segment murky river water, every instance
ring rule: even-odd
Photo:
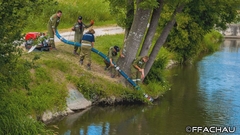
[[[49,127],[62,135],[158,135],[162,134],[165,135],[174,134],[184,135],[189,133],[194,134],[200,133],[201,134],[209,133],[218,134],[240,134],[240,54],[239,49],[240,45],[240,41],[234,41],[226,40],[220,50],[220,51],[205,57],[194,65],[177,67],[171,70],[172,77],[168,80],[173,84],[171,90],[167,91],[165,95],[159,100],[154,102],[154,105],[134,105],[110,107],[93,107],[85,111],[70,115],[57,122],[52,123]],[[53,128],[55,124],[60,129]]]

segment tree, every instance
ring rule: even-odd
[[[178,21],[173,28],[173,29],[168,38],[164,46],[170,51],[173,51],[177,53],[179,58],[180,62],[189,61],[200,53],[201,43],[203,39],[204,35],[211,31],[214,27],[220,29],[226,29],[226,24],[231,22],[236,18],[237,14],[236,10],[238,4],[232,1],[227,2],[221,1],[195,1],[187,4],[186,7],[187,7],[179,17]]]
[[[28,110],[26,109],[27,103],[26,101],[23,101],[21,97],[23,90],[27,90],[27,87],[30,76],[29,72],[25,65],[26,63],[19,61],[19,57],[21,56],[21,50],[18,46],[21,44],[20,40],[22,37],[22,31],[27,24],[27,19],[30,14],[34,14],[38,13],[40,9],[49,4],[51,5],[52,0],[16,0],[12,1],[6,0],[2,0],[0,3],[0,52],[0,100],[0,134],[45,134],[44,128],[43,124],[39,123],[34,120],[29,118],[29,116],[26,116]]]
[[[124,21],[126,22],[122,24],[128,28],[130,25],[131,24],[130,30],[125,36],[125,38],[123,48],[123,53],[125,56],[125,58],[124,59],[120,59],[118,63],[127,74],[130,74],[130,72],[129,68],[134,58],[135,58],[141,43],[144,37],[147,27],[150,17],[152,9],[157,6],[157,2],[154,0],[138,0],[134,1],[137,3],[133,4],[132,0],[128,0],[124,2],[129,6],[126,8],[125,9],[126,16],[128,21]],[[118,2],[119,1],[113,0],[109,0],[111,4],[112,3]],[[132,18],[133,16],[133,21],[129,23],[129,19],[131,20]],[[134,13],[134,15],[129,15],[132,13]],[[134,10],[136,12],[131,12]],[[118,23],[119,24],[121,24],[121,23],[122,22]]]
[[[124,71],[129,75],[130,66],[134,58],[137,56],[139,51],[141,56],[142,55],[150,54],[150,58],[145,69],[145,74],[146,76],[152,66],[161,47],[167,42],[169,46],[173,46],[172,41],[177,35],[177,30],[183,30],[180,32],[190,39],[187,43],[191,46],[195,46],[195,41],[200,40],[204,37],[202,36],[198,37],[194,37],[194,32],[200,30],[203,35],[208,32],[215,27],[220,27],[224,29],[226,27],[226,23],[232,22],[236,17],[237,14],[236,7],[240,4],[234,0],[226,1],[211,0],[213,1],[201,0],[197,1],[191,0],[149,0],[145,1],[141,0],[136,0],[134,6],[135,11],[134,14],[134,18],[130,30],[129,34],[126,38],[124,44],[124,48],[125,58],[119,60],[119,64]],[[172,33],[171,41],[169,41],[168,37],[170,33],[173,28],[176,29]],[[153,42],[153,37],[157,39],[151,50],[150,46]],[[183,49],[186,51],[191,51],[192,47],[184,47]],[[117,0],[109,0],[111,4]],[[160,30],[156,31],[158,25]],[[174,46],[178,47],[178,44],[174,44]],[[149,24],[149,28],[147,28],[148,22]],[[184,20],[185,17],[188,20]],[[177,38],[181,39],[181,37]],[[191,25],[196,24],[198,25]]]
[[[137,0],[136,5],[136,11],[137,11],[134,16],[133,22],[129,33],[126,39],[125,40],[123,48],[123,53],[125,56],[125,58],[120,60],[118,63],[127,74],[129,74],[129,68],[131,64],[137,53],[143,38],[144,37],[147,26],[150,16],[151,11],[152,10],[141,7],[141,2],[142,4],[143,0]]]
[[[156,60],[157,55],[160,50],[160,49],[165,42],[171,30],[176,22],[175,16],[176,18],[177,13],[180,13],[184,7],[185,5],[185,3],[180,3],[182,4],[177,4],[175,9],[172,15],[171,14],[171,18],[164,27],[161,34],[160,35],[157,40],[150,54],[149,59],[145,68],[145,74],[147,75],[154,62],[155,58]]]
[[[158,7],[153,10],[152,16],[150,21],[150,25],[147,31],[146,36],[143,43],[141,50],[139,55],[142,56],[148,55],[148,52],[152,44],[152,41],[157,29],[156,29],[158,26],[158,24],[161,12],[163,9],[164,1],[162,0],[158,0],[159,5],[158,6]]]

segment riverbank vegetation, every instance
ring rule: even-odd
[[[196,44],[195,42],[193,46],[193,43],[185,40],[183,41],[177,38],[176,39],[172,37],[172,36],[170,33],[169,40],[163,45],[169,52],[173,53],[174,59],[176,61],[181,64],[186,63],[191,63],[195,61],[200,56],[203,54],[208,54],[214,52],[218,50],[220,45],[223,41],[223,37],[219,32],[215,30],[210,30],[212,31],[208,33],[203,36],[202,40],[196,40]]]
[[[59,29],[66,29],[66,31],[70,31],[72,27],[77,20],[78,16],[82,16],[83,18],[83,22],[86,24],[90,24],[90,21],[93,20],[95,21],[94,26],[104,26],[108,25],[115,24],[115,22],[112,15],[110,15],[108,5],[110,3],[104,0],[93,0],[89,1],[79,0],[67,0],[69,1],[62,0],[58,0],[54,2],[49,4],[49,6],[46,6],[33,15],[29,15],[28,19],[27,17],[29,24],[25,27],[24,31],[25,33],[31,31],[33,31],[46,32],[47,28],[47,24],[49,19],[52,14],[56,13],[56,11],[60,10],[62,11],[62,15],[60,24],[58,28]]]
[[[22,37],[23,32],[35,31],[39,32],[46,31],[46,27],[49,17],[59,9],[63,11],[63,15],[59,26],[59,30],[68,31],[76,21],[77,17],[81,15],[86,23],[92,19],[96,21],[93,27],[98,26],[115,24],[114,16],[109,13],[109,8],[108,3],[104,0],[92,0],[87,2],[82,0],[75,1],[69,0],[70,1],[59,0],[55,1],[47,0],[30,1],[20,0],[1,2],[0,12],[1,16],[0,23],[0,27],[1,31],[0,36],[0,72],[0,134],[51,134],[51,131],[45,131],[44,124],[35,120],[40,120],[44,111],[54,109],[59,110],[64,110],[66,106],[66,99],[69,87],[76,87],[87,98],[95,103],[99,102],[112,103],[113,98],[119,101],[136,101],[147,102],[142,93],[146,93],[154,97],[157,97],[165,92],[169,87],[168,82],[164,79],[165,73],[164,74],[165,67],[170,60],[175,60],[181,62],[187,58],[195,57],[203,51],[213,51],[216,47],[216,43],[221,40],[220,36],[214,34],[206,35],[204,42],[199,42],[200,52],[196,46],[195,50],[199,53],[191,52],[188,56],[184,54],[191,49],[187,48],[184,52],[179,53],[180,48],[170,49],[167,47],[171,43],[169,38],[158,54],[152,67],[148,75],[145,80],[144,85],[141,85],[141,90],[137,91],[130,87],[126,87],[122,78],[112,79],[107,71],[104,70],[104,66],[103,59],[94,54],[92,71],[85,70],[85,67],[81,67],[78,62],[78,58],[72,54],[73,46],[69,46],[62,43],[57,44],[58,51],[25,53],[20,46],[21,43],[13,41],[20,41]],[[116,35],[112,36],[108,35],[102,36],[96,38],[96,48],[104,53],[107,53],[108,48],[113,45],[123,46],[124,35]],[[179,45],[182,42],[178,41],[175,46]],[[182,46],[183,51],[186,46]]]

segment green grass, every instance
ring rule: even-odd
[[[110,78],[108,71],[104,71],[104,67],[103,58],[92,52],[92,71],[87,71],[85,67],[81,67],[79,64],[79,57],[72,54],[73,46],[67,45],[63,43],[57,43],[58,51],[24,53],[22,58],[30,61],[38,56],[40,58],[32,62],[35,68],[31,69],[31,75],[32,81],[29,87],[32,101],[36,102],[35,106],[33,106],[33,110],[37,110],[36,113],[42,113],[44,110],[52,108],[57,105],[60,108],[64,108],[66,105],[65,100],[67,96],[67,91],[69,85],[73,86],[79,90],[84,96],[90,100],[95,100],[106,99],[112,97],[112,96],[130,101],[139,100],[145,102],[145,100],[143,97],[143,92],[148,93],[153,96],[158,95],[163,93],[161,89],[150,88],[149,90],[146,85],[142,90],[138,91],[131,87],[127,87],[122,83],[121,78],[115,79]],[[122,47],[124,34],[118,34],[116,35],[110,35],[100,36],[96,37],[95,48],[105,54],[107,54],[109,47],[116,45]],[[157,83],[154,85],[157,86]]]
[[[124,35],[122,34],[118,34],[114,35],[111,35],[97,36],[95,41],[95,45],[94,48],[95,48],[106,55],[107,56],[108,51],[110,47],[116,45],[120,47],[120,49],[123,45],[123,43]],[[99,54],[92,53],[92,58],[97,64],[104,65],[103,61],[104,60],[97,55]]]
[[[83,21],[85,24],[89,24],[91,19],[95,21],[94,26],[104,26],[116,23],[111,15],[110,15],[108,2],[104,0],[91,0],[87,1],[83,0],[67,0],[69,1],[61,0],[57,0],[57,4],[54,5],[56,6],[50,6],[44,7],[44,10],[39,12],[38,15],[32,14],[34,15],[29,16],[28,22],[29,22],[27,26],[24,30],[24,34],[30,31],[44,32],[47,31],[47,24],[50,17],[52,15],[58,11],[56,10],[62,10],[62,15],[60,23],[58,27],[58,29],[67,29],[72,27],[77,20],[78,16],[82,16],[83,17]]]

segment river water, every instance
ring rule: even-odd
[[[199,61],[193,65],[181,66],[176,67],[170,70],[171,77],[168,80],[173,84],[171,90],[167,91],[159,100],[155,101],[153,105],[129,105],[110,107],[93,107],[78,113],[70,115],[48,125],[48,128],[53,130],[61,135],[162,135],[172,135],[199,134],[197,133],[204,134],[208,133],[217,134],[240,134],[240,54],[239,50],[240,46],[240,40],[225,40],[219,51],[204,57]]]

